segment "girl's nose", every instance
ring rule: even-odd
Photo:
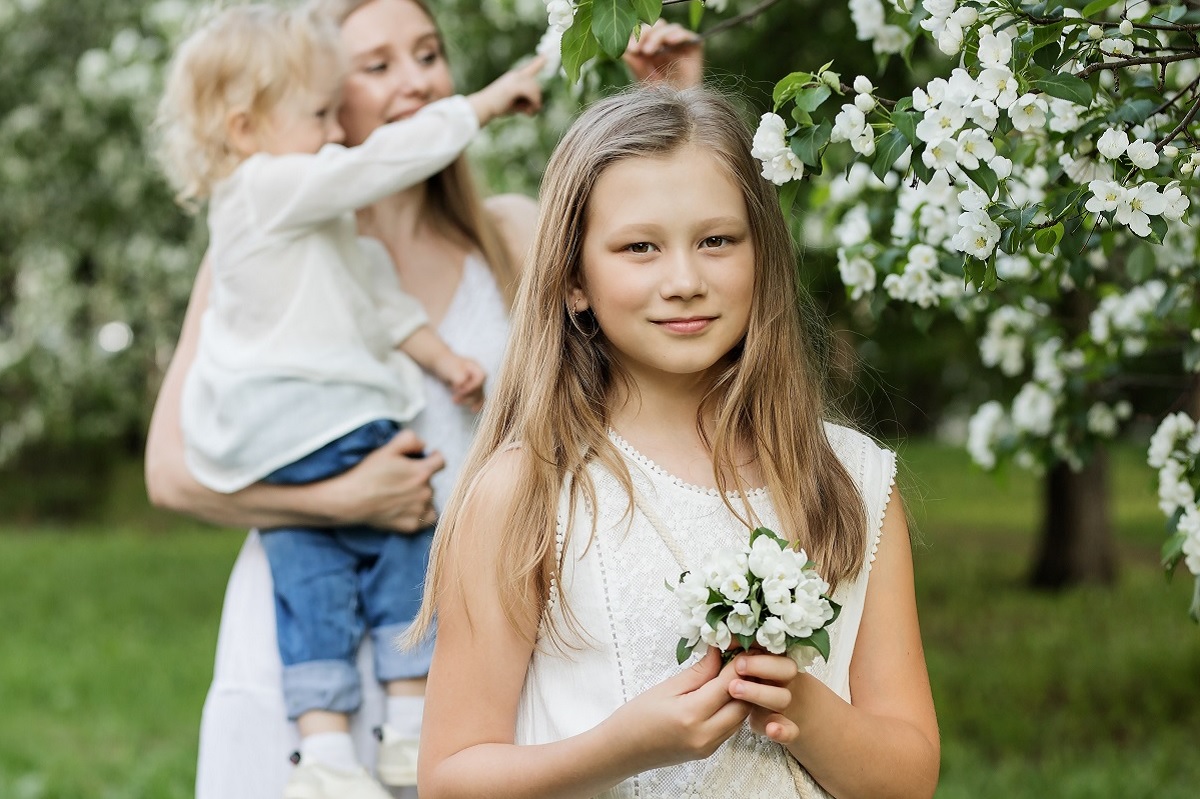
[[[411,59],[397,65],[393,73],[395,77],[396,87],[401,93],[420,97],[424,97],[429,93],[431,83],[429,77],[420,64]]]
[[[681,250],[667,256],[661,288],[662,295],[667,298],[691,299],[703,294],[706,288],[695,254],[689,250]]]

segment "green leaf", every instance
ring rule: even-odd
[[[988,166],[982,163],[976,169],[970,170],[964,170],[973,183],[986,193],[989,199],[995,198],[998,187],[998,178],[995,172]]]
[[[828,660],[830,649],[830,640],[827,628],[823,628],[815,630],[808,640],[812,646],[813,646],[821,653],[822,657]]]
[[[832,90],[827,86],[823,84],[816,86],[812,86],[801,89],[796,95],[795,100],[797,107],[805,111],[811,112],[816,110],[832,93]]]
[[[716,605],[709,610],[706,616],[706,623],[710,626],[715,628],[718,623],[722,621],[728,615],[730,608],[725,605]]]
[[[1148,238],[1157,244],[1161,244],[1164,240],[1168,230],[1168,222],[1164,218],[1157,216],[1151,216],[1149,222],[1151,231]]]
[[[919,181],[925,184],[929,183],[933,180],[934,171],[924,163],[923,154],[925,150],[924,144],[914,148],[913,156],[910,160],[910,166]]]
[[[790,99],[795,96],[805,87],[813,82],[813,76],[806,72],[793,72],[778,81],[773,90],[772,95],[775,111]]]
[[[1126,263],[1126,270],[1131,280],[1139,284],[1144,282],[1152,276],[1156,270],[1156,258],[1153,248],[1149,245],[1144,243],[1137,246],[1130,254]]]
[[[883,135],[877,140],[875,158],[872,164],[872,170],[879,179],[883,180],[892,166],[908,147],[909,143],[903,133],[894,128]]]
[[[599,44],[591,32],[592,18],[592,5],[590,0],[583,0],[576,9],[574,24],[564,32],[562,44],[562,62],[569,82],[573,84],[578,82],[582,66],[600,53]]]
[[[833,611],[833,617],[827,622],[827,626],[836,621],[842,610],[842,605],[829,599],[828,601],[830,606]]]
[[[701,0],[691,0],[689,7],[689,25],[693,30],[697,30],[703,17],[705,9],[704,4]]]
[[[794,205],[801,183],[797,180],[793,180],[779,187],[779,198],[781,211],[785,218],[789,216]]]
[[[1165,541],[1162,547],[1161,554],[1161,564],[1164,570],[1169,573],[1173,571],[1179,562],[1183,557],[1183,545],[1187,537],[1185,533],[1181,532],[1177,532]]]
[[[1064,227],[1061,222],[1049,228],[1039,231],[1035,239],[1035,245],[1039,253],[1046,254],[1052,252],[1062,238],[1064,231]]]
[[[677,663],[680,664],[684,663],[691,655],[694,649],[695,645],[689,645],[686,638],[681,638],[677,645],[676,651]]]
[[[742,634],[738,634],[735,638],[741,646],[743,650],[748,651],[755,645],[755,639],[753,636]]]
[[[1123,1],[1121,0],[1094,0],[1094,2],[1088,4],[1081,12],[1083,17],[1091,17],[1097,13]]]
[[[1072,74],[1063,72],[1049,75],[1034,82],[1034,86],[1052,97],[1069,101],[1085,107],[1091,104],[1093,97],[1093,89],[1088,83]]]
[[[820,165],[820,151],[829,141],[832,130],[832,125],[828,120],[824,120],[819,125],[802,129],[791,138],[790,149],[802,162],[811,167],[816,167]]]
[[[915,130],[921,115],[915,112],[894,110],[891,115],[891,121],[894,125],[896,129],[900,131],[911,146],[915,147],[919,145],[920,141],[916,135]]]
[[[782,549],[786,547],[786,541],[771,529],[764,527],[759,527],[752,531],[750,538],[751,546],[758,537],[766,536],[776,542]]]
[[[1189,610],[1189,616],[1195,623],[1200,624],[1200,575],[1195,578],[1193,597]]]
[[[1158,105],[1154,100],[1146,99],[1138,99],[1122,102],[1109,117],[1109,120],[1115,123],[1122,122],[1133,124],[1141,124],[1154,112]]]
[[[613,59],[620,58],[627,48],[632,31],[638,24],[637,17],[630,0],[593,0],[591,29],[602,50]],[[578,18],[572,27],[579,24]]]
[[[651,24],[661,17],[662,11],[662,0],[633,0],[633,4],[638,20],[646,23]]]

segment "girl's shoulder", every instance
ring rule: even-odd
[[[878,480],[886,481],[890,485],[896,471],[896,454],[891,450],[882,446],[871,437],[855,429],[832,422],[826,421],[824,425],[826,436],[835,454],[862,492]]]

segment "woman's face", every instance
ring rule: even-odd
[[[378,126],[410,116],[426,104],[453,95],[454,87],[437,28],[423,9],[409,0],[370,0],[347,17],[341,28],[341,39],[350,60],[350,71],[346,79],[339,117],[347,147],[361,144]]]

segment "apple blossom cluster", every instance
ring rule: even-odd
[[[784,120],[776,114],[768,113],[763,115],[752,142],[752,155],[763,163],[762,176],[776,185],[782,185],[790,181],[802,178],[805,166],[790,148],[786,138],[787,126]]]
[[[1164,548],[1163,566],[1170,574],[1182,560],[1196,579],[1196,586],[1191,612],[1194,619],[1200,620],[1200,505],[1197,498],[1197,488],[1200,484],[1200,429],[1192,418],[1182,411],[1165,417],[1151,438],[1147,461],[1151,467],[1158,470],[1158,492],[1160,509],[1170,519],[1171,537]]]
[[[756,648],[791,658],[803,670],[819,655],[829,658],[828,625],[835,620],[841,607],[828,598],[829,584],[819,576],[805,552],[794,548],[768,528],[755,528],[745,546],[711,552],[699,570],[684,572],[673,589],[680,611],[680,640],[677,647],[677,659],[682,664],[702,642],[729,656],[735,651]]]

